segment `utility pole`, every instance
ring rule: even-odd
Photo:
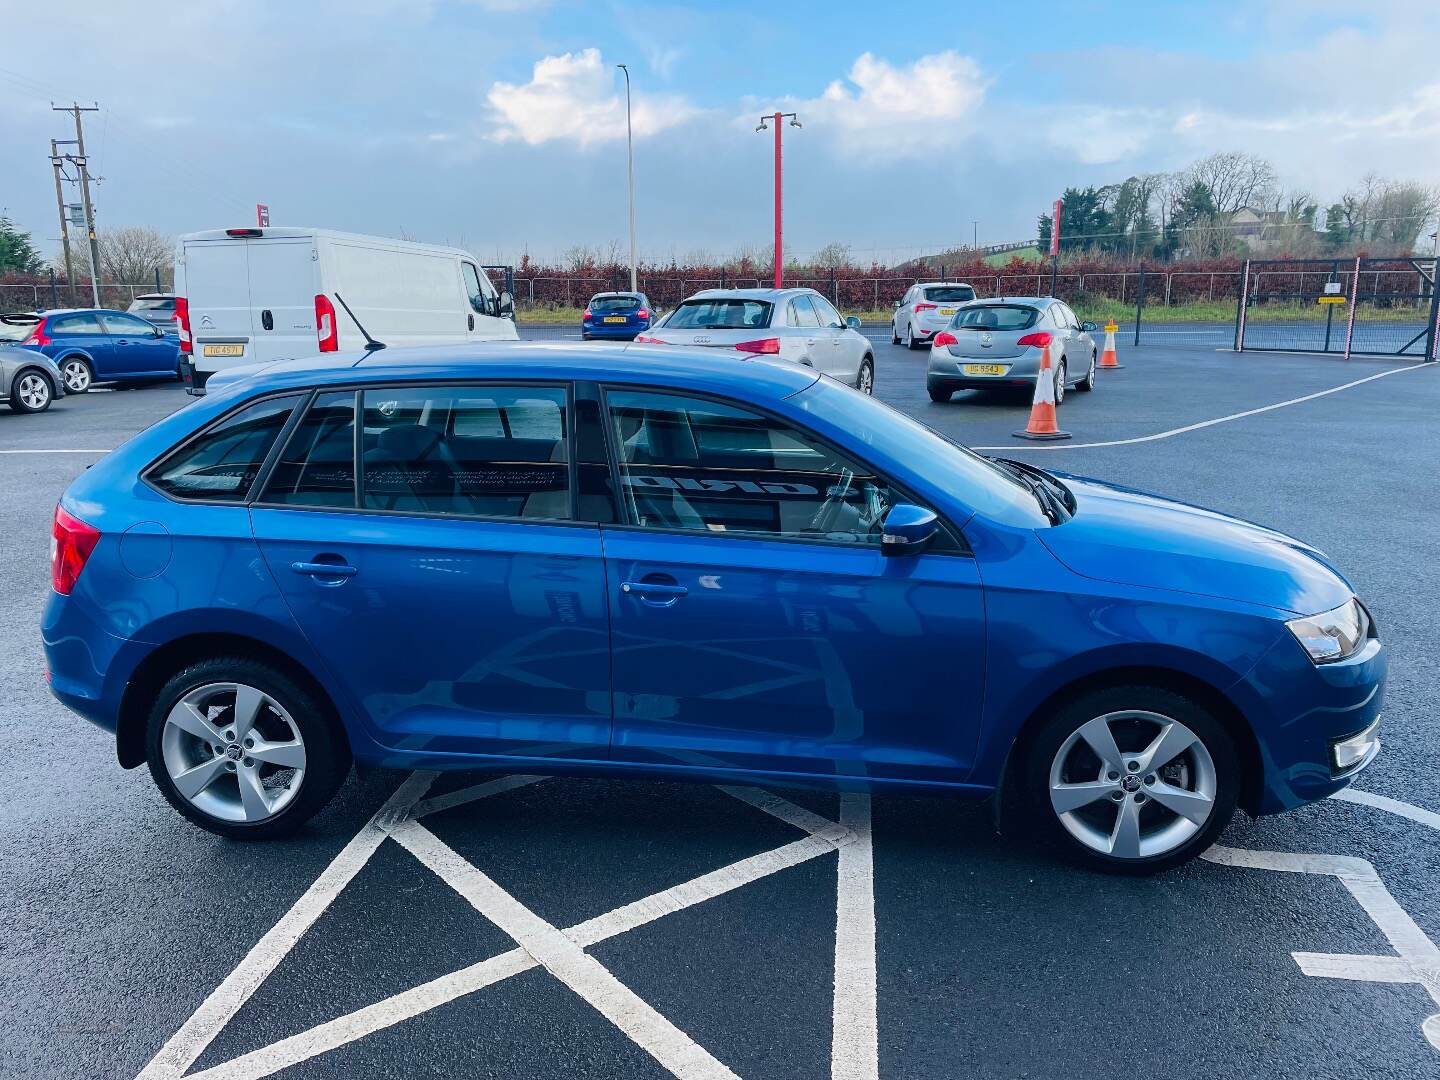
[[[783,197],[782,174],[782,120],[789,117],[791,127],[802,128],[795,113],[776,112],[761,117],[757,132],[765,131],[770,121],[774,121],[774,288],[783,288]]]
[[[51,159],[54,176],[58,211],[60,219],[60,229],[67,286],[73,297],[74,280],[67,214],[63,195],[62,182],[63,160],[59,154],[57,141],[53,139],[49,142],[51,146]]]
[[[972,249],[973,249],[978,251],[978,221],[972,219]]]
[[[77,154],[68,156],[78,168],[87,233],[91,273],[92,298],[95,308],[100,306],[99,284],[98,280],[100,263],[93,208],[90,192],[90,177],[84,144],[81,113],[89,111],[99,112],[98,103],[87,108],[74,103],[68,107],[57,107],[52,104],[52,111],[71,113],[74,118]]]
[[[633,132],[631,118],[631,102],[630,75],[626,64],[615,65],[625,73],[626,95],[628,192],[629,210],[630,276],[630,290],[634,292],[638,291],[637,274],[637,256],[635,222],[635,198],[633,152]]]

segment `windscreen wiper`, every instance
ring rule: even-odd
[[[1058,525],[1069,518],[1071,511],[1066,499],[1050,485],[1059,483],[1037,469],[1009,459],[991,458],[994,462],[1015,477],[1031,491],[1051,525]]]

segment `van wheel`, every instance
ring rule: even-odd
[[[10,392],[9,403],[12,410],[23,414],[38,413],[48,409],[53,399],[54,390],[48,378],[38,370],[24,370],[16,377]]]
[[[215,834],[235,839],[266,839],[291,834],[328,803],[350,769],[351,755],[343,730],[326,705],[283,673],[252,659],[229,657],[200,661],[175,674],[158,693],[147,724],[146,755],[152,777],[171,805],[191,822]]]
[[[1172,691],[1143,686],[1123,686],[1093,692],[1065,705],[1044,722],[1025,751],[1026,795],[1037,831],[1073,856],[1099,869],[1122,874],[1151,874],[1180,865],[1208,848],[1232,818],[1239,791],[1239,765],[1234,742],[1219,720],[1193,700]]]
[[[94,371],[89,361],[80,356],[70,356],[61,362],[60,367],[67,394],[82,394],[89,390],[94,380]]]

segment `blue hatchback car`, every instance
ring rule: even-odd
[[[996,804],[1093,864],[1128,872],[1161,870],[1203,851],[1239,806],[1254,814],[1287,810],[1341,789],[1374,758],[1387,658],[1364,606],[1320,552],[1274,531],[1128,489],[975,455],[890,407],[798,365],[661,348],[519,343],[331,356],[226,372],[206,397],[160,421],[87,470],[66,492],[54,516],[53,589],[42,623],[52,691],[66,706],[115,734],[120,765],[146,765],[175,809],[203,828],[231,837],[269,837],[292,830],[330,800],[353,761],[402,769],[488,769],[999,796]]]
[[[650,328],[656,320],[657,314],[645,294],[636,292],[613,292],[597,294],[590,299],[582,316],[582,338],[586,340],[596,339],[629,341]]]
[[[58,309],[22,316],[6,316],[0,337],[13,339],[13,344],[40,351],[52,359],[61,371],[67,394],[86,393],[95,382],[151,381],[178,377],[179,336],[129,313],[106,309]]]

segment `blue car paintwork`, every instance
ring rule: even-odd
[[[166,332],[157,338],[154,327],[135,316],[108,309],[67,309],[42,312],[51,340],[46,346],[23,346],[43,353],[58,363],[72,356],[82,356],[89,362],[96,380],[121,382],[136,379],[153,379],[176,375],[179,356],[179,337],[175,332]],[[104,333],[68,333],[63,326],[70,316],[93,316],[99,319]]]
[[[608,312],[581,318],[582,337],[596,340],[629,341],[650,328],[656,320],[657,314],[643,294],[625,294],[641,296],[641,304],[636,308],[622,312]],[[603,321],[606,315],[625,318],[623,322],[609,323]],[[638,316],[640,309],[648,312],[644,318]]]
[[[966,456],[941,459],[918,424],[796,365],[689,355],[688,350],[647,348],[641,363],[618,347],[503,342],[467,349],[440,347],[294,361],[230,372],[206,396],[141,433],[75,480],[61,504],[103,533],[71,597],[51,595],[42,627],[55,695],[79,713],[114,731],[129,680],[154,650],[198,634],[226,634],[270,644],[306,668],[337,705],[358,760],[399,767],[478,767],[809,782],[841,787],[928,787],[982,795],[995,789],[1026,720],[1072,685],[1114,673],[1173,672],[1229,702],[1252,731],[1260,767],[1249,808],[1275,812],[1327,795],[1350,781],[1330,776],[1328,742],[1368,727],[1382,707],[1386,652],[1375,639],[1344,663],[1313,665],[1283,621],[1337,605],[1350,587],[1303,544],[1231,519],[1076,478],[1077,516],[1051,528],[1023,488],[975,482],[989,467]],[[187,435],[260,392],[351,384],[475,379],[595,381],[717,395],[810,428],[871,465],[939,513],[956,545],[900,559],[852,546],[567,523],[483,521],[172,502],[137,478],[148,464]],[[332,554],[360,572],[334,583],[289,568]]]

